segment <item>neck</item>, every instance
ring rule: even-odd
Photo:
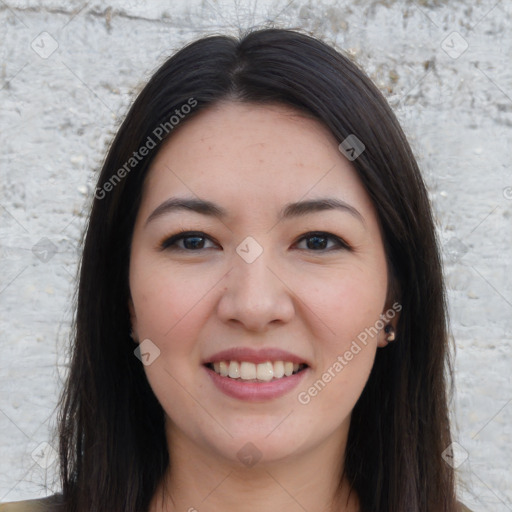
[[[170,425],[168,432],[170,459],[169,467],[151,504],[150,512],[176,512],[180,511],[197,512],[224,512],[231,509],[240,512],[258,512],[265,509],[286,512],[358,512],[358,503],[355,492],[350,493],[348,482],[340,477],[344,471],[342,462],[346,444],[346,432],[340,433],[311,450],[292,455],[284,460],[261,460],[251,467],[247,467],[237,461],[227,460],[192,441]]]

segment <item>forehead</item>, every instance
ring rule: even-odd
[[[218,104],[202,112],[178,128],[160,150],[153,162],[146,181],[143,202],[153,204],[166,200],[170,195],[183,194],[206,198],[228,205],[237,203],[248,208],[260,208],[262,204],[282,203],[307,198],[334,196],[351,201],[363,209],[373,209],[369,199],[353,167],[340,153],[336,139],[319,121],[309,118],[290,108],[278,105],[264,105],[231,102]]]

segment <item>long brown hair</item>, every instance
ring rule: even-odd
[[[128,287],[129,252],[133,228],[147,171],[161,144],[173,133],[172,115],[185,112],[183,105],[193,106],[179,119],[181,124],[220,100],[288,105],[320,120],[340,142],[353,133],[365,146],[365,151],[352,163],[373,202],[380,222],[390,271],[390,289],[403,307],[397,329],[397,342],[377,354],[372,373],[353,411],[345,457],[345,472],[359,498],[362,512],[451,512],[455,511],[454,470],[442,460],[441,453],[451,443],[447,403],[448,343],[442,271],[430,206],[418,166],[399,124],[382,95],[362,71],[341,53],[315,38],[291,30],[269,29],[251,32],[239,39],[221,36],[206,37],[186,46],[162,65],[136,99],[112,143],[101,172],[84,241],[78,291],[70,373],[61,401],[60,428],[60,454],[63,497],[69,511],[145,512],[169,463],[162,410],[148,383],[129,336]],[[145,156],[132,156],[151,139],[152,147]]]

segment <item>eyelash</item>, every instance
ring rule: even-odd
[[[188,238],[203,238],[218,244],[215,240],[210,237],[203,232],[197,231],[182,231],[164,239],[160,244],[160,250],[171,250],[187,252],[198,252],[210,248],[188,249],[175,245],[179,242]],[[334,250],[351,250],[349,244],[339,237],[330,233],[320,231],[306,232],[293,243],[295,245],[304,240],[315,237],[325,238],[336,243],[337,247],[333,247],[319,250],[310,249],[309,252],[330,252]],[[298,249],[301,250],[309,250],[307,249]]]

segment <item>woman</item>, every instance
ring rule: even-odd
[[[427,193],[414,157],[393,113],[374,85],[355,65],[324,43],[294,31],[272,29],[252,32],[240,39],[208,37],[189,45],[167,61],[155,74],[132,106],[112,145],[99,178],[83,250],[71,371],[62,401],[59,431],[63,495],[23,505],[21,510],[107,511],[252,510],[264,509],[357,512],[453,512],[467,509],[456,502],[453,469],[441,456],[451,443],[445,378],[448,344],[441,265]]]

